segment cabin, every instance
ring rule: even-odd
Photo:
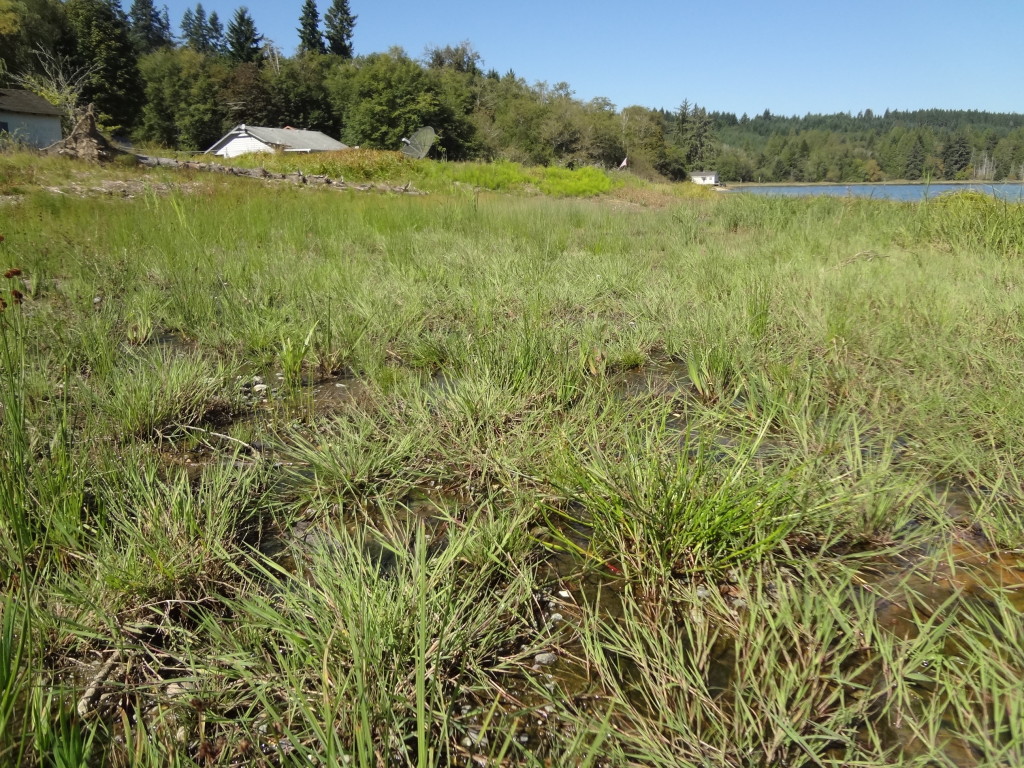
[[[689,173],[691,182],[696,184],[717,186],[720,184],[718,171],[694,171]]]
[[[43,98],[27,90],[0,88],[0,134],[6,134],[18,141],[40,149],[60,141],[62,137],[61,119],[62,111]]]
[[[302,130],[290,127],[280,128],[259,127],[240,124],[231,130],[204,153],[230,158],[249,153],[260,152],[275,152],[308,153],[348,149],[346,145],[318,131]]]

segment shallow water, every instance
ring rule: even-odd
[[[827,196],[842,197],[859,197],[905,201],[919,201],[952,192],[975,191],[994,196],[999,199],[1015,202],[1024,201],[1024,182],[1000,183],[939,183],[891,184],[886,183],[864,184],[798,184],[747,186],[735,187],[736,191],[748,194],[789,197]]]

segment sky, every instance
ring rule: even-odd
[[[620,109],[634,104],[673,110],[685,99],[713,111],[759,114],[766,109],[777,115],[942,108],[1024,113],[1024,0],[702,0],[548,1],[489,2],[485,0],[349,0],[350,11],[357,16],[353,42],[357,56],[401,46],[411,57],[421,58],[427,48],[469,41],[483,59],[483,68],[514,72],[528,82],[568,83],[578,99],[606,97]],[[247,0],[258,30],[290,56],[295,50],[301,0]],[[216,11],[225,26],[241,3],[232,0],[205,0],[206,12]],[[175,33],[184,10],[195,2],[166,1]],[[330,0],[317,0],[322,18]]]

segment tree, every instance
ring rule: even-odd
[[[128,14],[131,36],[140,54],[149,53],[163,47],[173,46],[173,39],[167,14],[166,7],[161,11],[157,11],[153,0],[133,0]]]
[[[210,13],[207,25],[207,34],[208,48],[207,52],[221,54],[225,52],[225,39],[224,28],[219,19],[218,15],[215,11]]]
[[[262,47],[263,37],[257,30],[254,21],[246,6],[241,6],[236,11],[227,28],[227,54],[230,59],[239,63],[256,63],[262,58]]]
[[[326,48],[323,37],[319,27],[319,15],[315,0],[305,0],[303,4],[300,17],[298,53],[326,53]]]
[[[337,111],[341,113],[344,130],[342,140],[349,144],[385,149],[399,149],[402,139],[424,125],[431,125],[440,131],[441,126],[434,124],[439,112],[439,103],[425,71],[399,48],[386,53],[376,53],[345,64],[334,72],[328,85]]]
[[[19,9],[12,0],[0,0],[0,36],[6,36],[11,35],[19,31],[21,27]]]
[[[350,60],[353,56],[352,37],[357,16],[350,13],[348,0],[333,0],[325,15],[325,36],[327,43],[327,48],[330,53]]]
[[[206,149],[222,134],[227,115],[225,100],[221,94],[228,72],[228,64],[221,59],[203,54],[187,48],[163,48],[140,59],[140,66],[145,82],[146,97],[140,134],[141,138],[181,149]]]
[[[42,51],[64,54],[69,53],[68,44],[70,36],[62,4],[57,0],[0,0],[0,80],[4,72],[25,74],[37,72],[41,74],[37,52]]]
[[[182,17],[181,28],[184,44],[196,51],[205,54],[218,54],[224,52],[224,29],[216,12],[212,12],[208,15],[200,2],[192,9],[186,9]]]
[[[62,128],[68,132],[74,126],[76,109],[82,100],[82,94],[97,65],[75,67],[70,57],[60,55],[44,49],[34,51],[39,65],[32,71],[16,75],[12,79],[15,84],[44,98],[62,111]]]
[[[425,52],[424,60],[430,69],[451,69],[461,73],[476,75],[480,73],[480,66],[482,58],[469,41],[464,41],[455,46],[449,45],[442,47],[428,47]]]
[[[945,179],[954,179],[970,165],[972,157],[972,147],[966,136],[961,133],[950,139],[944,147],[941,156]]]
[[[82,90],[82,101],[94,103],[99,113],[100,121],[111,128],[129,128],[136,122],[143,99],[143,85],[137,64],[137,54],[129,32],[127,19],[115,0],[67,0],[64,5],[69,25],[74,38],[72,64],[78,68],[89,68],[91,73]]]

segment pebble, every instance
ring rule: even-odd
[[[562,590],[558,592],[559,597],[566,598],[566,599],[571,597],[571,593],[570,592],[565,590]]]
[[[534,658],[534,663],[539,666],[547,666],[555,664],[558,659],[557,655],[549,652],[537,654]]]
[[[738,610],[744,608],[746,608],[748,604],[746,599],[741,598],[736,598],[733,602],[733,607]]]
[[[264,384],[257,384],[253,386],[253,391],[259,393],[265,392],[268,388],[268,385]]]
[[[550,619],[551,623],[558,623],[564,620],[562,614],[555,612],[550,615]]]

